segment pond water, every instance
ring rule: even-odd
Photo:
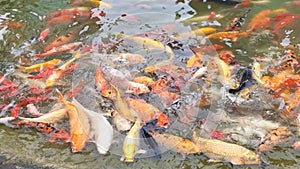
[[[258,12],[267,9],[275,10],[281,8],[287,8],[291,13],[298,14],[300,9],[287,6],[285,1],[271,0],[267,3],[256,3],[244,8],[235,8],[233,4],[223,3],[219,0],[204,2],[200,0],[191,1],[177,0],[166,0],[162,1],[154,0],[129,0],[125,1],[107,0],[100,4],[92,0],[77,4],[73,1],[64,0],[60,1],[44,0],[19,1],[9,0],[10,1],[0,0],[0,74],[6,74],[12,82],[25,87],[20,89],[23,94],[9,99],[1,97],[0,105],[18,102],[23,98],[18,96],[30,96],[30,90],[15,76],[11,73],[14,69],[14,65],[33,63],[35,54],[42,53],[45,46],[54,40],[57,36],[64,35],[69,32],[73,32],[72,42],[83,42],[85,47],[89,46],[93,53],[81,60],[80,69],[65,77],[64,81],[72,85],[65,87],[57,87],[63,92],[70,90],[86,78],[91,80],[90,73],[96,71],[94,64],[90,64],[91,59],[94,63],[105,62],[100,54],[104,53],[109,54],[119,52],[125,52],[141,54],[147,59],[147,65],[163,62],[171,56],[163,49],[154,49],[142,43],[132,42],[130,38],[124,38],[122,42],[126,45],[119,45],[121,33],[127,35],[138,35],[153,31],[162,32],[162,36],[157,36],[164,46],[171,46],[175,55],[173,64],[184,66],[187,59],[192,56],[193,52],[189,50],[189,46],[196,46],[203,42],[205,35],[201,33],[196,34],[192,31],[207,25],[217,28],[220,32],[233,18],[242,16],[247,9],[251,8],[251,12],[247,15],[246,23],[250,21]],[[110,168],[232,168],[231,163],[211,163],[206,156],[202,154],[188,155],[184,156],[179,153],[171,151],[163,152],[161,159],[139,158],[132,164],[127,164],[121,161],[120,140],[114,140],[111,150],[105,155],[101,155],[97,152],[96,147],[93,143],[89,143],[81,153],[72,153],[69,144],[60,142],[50,143],[48,137],[31,129],[18,130],[0,124],[0,168]],[[233,52],[236,60],[246,67],[250,67],[252,63],[251,57],[260,55],[271,57],[280,55],[282,50],[267,38],[260,38],[252,39],[247,37],[239,39],[235,42],[228,41],[219,43],[223,45],[225,49]],[[290,140],[281,144],[271,151],[263,154],[263,158],[268,164],[264,166],[233,166],[237,168],[300,168],[300,152],[290,148],[293,142],[300,138],[295,132]],[[72,7],[90,7],[94,14],[91,18],[85,17],[78,17],[72,20],[64,19],[60,20],[58,24],[50,24],[45,16],[60,9],[66,9]],[[293,30],[290,34],[286,34],[281,38],[276,39],[277,43],[281,43],[284,39],[289,40],[291,44],[300,43],[298,36],[299,30],[292,26],[289,30]],[[223,16],[222,20],[218,19],[213,22],[205,22],[201,17],[209,15],[213,11]],[[95,110],[98,108],[93,101],[86,100],[85,93],[78,100],[85,106]],[[119,67],[123,72],[130,68],[131,77],[140,74],[143,66],[138,65],[124,69]],[[38,104],[40,111],[46,112],[54,105],[55,101],[48,101]],[[43,42],[37,40],[41,32],[49,27],[50,32]],[[71,58],[71,53],[65,53],[54,56],[63,60]],[[179,129],[173,126],[176,134],[177,132],[182,136],[190,136]],[[10,111],[2,109],[1,117],[9,116]],[[160,108],[164,108],[152,98],[153,103]],[[172,36],[177,37],[178,34],[180,41],[172,40]],[[56,96],[55,90],[48,95]],[[42,59],[34,63],[46,61]],[[293,125],[289,128],[296,130]],[[217,41],[207,42],[215,44]],[[271,118],[274,122],[277,118]],[[65,127],[66,123],[60,125]],[[294,52],[299,53],[299,49]],[[214,110],[213,105],[210,110]],[[24,107],[21,112],[25,111]]]

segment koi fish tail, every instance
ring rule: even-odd
[[[144,150],[146,150],[148,156],[152,156],[155,159],[160,159],[161,157],[161,151],[159,146],[155,139],[153,138],[151,134],[148,133],[147,128],[146,130],[143,126],[140,131],[141,143],[142,146]],[[143,145],[144,144],[146,145]]]

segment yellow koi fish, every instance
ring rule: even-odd
[[[125,160],[124,161],[129,163],[134,162],[134,156],[138,153],[139,153],[140,138],[139,135],[141,127],[141,122],[138,118],[135,123],[130,130],[126,136],[123,145],[123,151]]]
[[[211,159],[210,161],[213,162],[220,162],[225,161],[230,162],[235,165],[254,164],[260,164],[260,160],[258,155],[252,151],[243,147],[239,145],[228,143],[215,139],[207,139],[201,138],[198,134],[194,132],[193,137],[194,141],[199,144],[199,147],[202,153],[203,153]]]
[[[41,71],[46,68],[50,68],[50,69],[55,67],[55,66],[61,62],[61,60],[59,59],[55,59],[45,62],[37,64],[32,65],[30,66],[26,66],[16,65],[18,68],[26,71],[30,73],[32,72],[36,72]]]
[[[171,134],[165,133],[160,134],[158,133],[152,133],[152,135],[153,137],[160,146],[166,148],[166,149],[170,149],[176,152],[178,152],[182,154],[192,154],[199,153],[201,152],[198,146],[193,141],[186,139]]]
[[[132,110],[131,112],[130,109],[128,105],[125,101],[122,100],[121,95],[117,87],[111,84],[111,86],[115,89],[116,93],[116,98],[115,105],[118,112],[119,112],[121,116],[130,121],[135,121],[135,120],[137,116],[135,112],[134,114]]]

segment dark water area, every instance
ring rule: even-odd
[[[22,98],[34,95],[29,89],[30,82],[22,81],[20,77],[14,75],[15,66],[20,64],[27,65],[39,63],[53,59],[69,60],[73,56],[69,52],[56,55],[50,59],[46,58],[38,60],[33,57],[37,54],[43,53],[45,46],[59,36],[72,32],[73,36],[71,42],[84,42],[80,49],[88,47],[93,51],[81,60],[81,67],[65,77],[58,88],[64,93],[70,90],[84,80],[91,82],[92,89],[94,82],[93,76],[96,70],[95,63],[113,64],[110,59],[105,59],[106,55],[123,52],[134,53],[142,55],[146,58],[148,64],[132,66],[116,67],[125,73],[129,68],[131,76],[144,75],[142,71],[146,66],[162,62],[171,57],[170,53],[166,52],[166,48],[161,49],[151,42],[147,43],[144,39],[140,40],[123,37],[121,43],[122,35],[144,35],[149,32],[149,39],[152,32],[159,32],[162,36],[156,36],[163,46],[171,46],[175,56],[173,63],[179,66],[185,66],[187,61],[193,54],[189,47],[197,46],[205,40],[204,32],[194,33],[197,29],[205,27],[214,27],[220,33],[233,18],[242,16],[247,10],[251,9],[241,30],[245,32],[251,19],[261,11],[266,9],[275,10],[283,8],[293,14],[299,14],[299,7],[288,6],[287,1],[272,0],[266,3],[254,3],[247,7],[237,9],[234,4],[212,1],[193,0],[189,1],[181,0],[166,0],[162,1],[154,0],[129,0],[125,1],[109,0],[99,4],[97,0],[88,0],[78,4],[68,0],[55,1],[49,0],[0,0],[0,73],[4,75],[14,83],[20,86],[20,94],[8,99],[4,98],[5,92],[0,93],[0,105],[18,103]],[[278,145],[271,151],[265,153],[261,156],[268,164],[264,165],[234,166],[227,162],[209,163],[208,157],[202,154],[186,155],[171,151],[163,151],[161,159],[145,158],[138,158],[134,163],[130,164],[120,161],[122,153],[122,139],[114,138],[110,151],[104,155],[99,154],[94,143],[89,142],[82,152],[75,153],[71,152],[69,143],[61,142],[50,143],[47,136],[29,128],[19,130],[0,124],[0,168],[42,169],[105,168],[136,168],[143,169],[166,168],[189,169],[201,168],[205,169],[222,168],[247,168],[251,169],[260,168],[300,168],[300,155],[299,150],[294,150],[291,145],[300,138],[296,131],[297,127],[291,123],[279,120],[275,117],[268,117],[272,122],[287,125],[292,131],[292,136],[286,141]],[[235,60],[243,67],[250,68],[253,63],[252,56],[264,56],[270,58],[276,58],[281,56],[285,48],[279,43],[300,44],[299,32],[300,19],[298,19],[275,38],[268,38],[271,34],[268,28],[255,31],[254,35],[239,39],[235,42],[230,41],[220,42],[214,39],[208,40],[207,44],[222,44],[225,50],[230,50],[235,56]],[[95,13],[90,17],[76,17],[72,19],[62,19],[55,24],[50,24],[46,16],[56,11],[74,7],[78,8],[86,7]],[[97,111],[99,105],[85,93],[81,98],[81,104]],[[48,112],[57,101],[53,99],[49,101],[36,103],[41,112]],[[181,130],[180,126],[172,125],[173,132],[191,138],[191,127],[187,130]],[[43,42],[38,40],[41,32],[48,28],[50,32]],[[207,19],[213,10],[218,16],[214,22],[208,22]],[[165,108],[163,104],[157,102],[155,98],[148,98],[152,103],[161,109]],[[1,118],[9,116],[11,108],[7,110],[3,108],[0,114]],[[57,126],[68,128],[67,120],[63,120]],[[55,90],[51,90],[46,96],[57,97]],[[20,115],[26,114],[26,105],[20,111]],[[253,110],[246,115],[253,115],[257,111]],[[293,52],[299,54],[299,48]],[[214,111],[214,104],[210,108]],[[104,58],[101,54],[105,54]]]

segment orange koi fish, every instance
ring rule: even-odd
[[[287,127],[280,127],[273,130],[269,133],[268,133],[260,144],[258,150],[260,153],[264,151],[270,150],[271,149],[276,145],[284,141],[288,137],[292,134],[291,133]]]
[[[75,20],[76,18],[76,16],[72,15],[63,15],[61,16],[60,16],[53,18],[47,22],[47,26],[52,26],[54,25],[63,23],[67,21]]]
[[[237,39],[240,37],[245,37],[249,35],[249,32],[244,32],[234,31],[231,31],[227,32],[219,32],[211,34],[205,37],[208,39],[212,39],[224,41],[222,40],[226,39],[230,39],[234,42],[238,40]]]
[[[6,26],[10,28],[21,28],[25,26],[24,24],[20,22],[8,21],[0,21],[0,28],[2,26]]]
[[[38,54],[35,55],[35,58],[40,59],[45,57],[52,56],[54,55],[63,53],[68,51],[73,50],[81,46],[82,44],[83,46],[83,42],[76,42],[67,44],[57,47],[53,48],[50,50],[44,53]]]
[[[54,68],[57,64],[61,63],[61,60],[59,59],[55,59],[45,62],[37,64],[31,66],[27,66],[15,65],[19,68],[26,71],[31,73],[32,72],[36,72],[41,71],[45,69],[50,69]]]
[[[112,90],[111,88],[104,77],[102,69],[99,65],[98,68],[98,69],[95,76],[96,81],[96,85],[100,92],[102,96],[111,98],[116,96],[115,90]]]
[[[46,52],[52,49],[52,48],[61,46],[71,42],[74,38],[74,32],[70,31],[72,32],[69,32],[65,35],[60,36],[55,39],[54,41],[49,44],[44,48],[44,52]]]
[[[73,8],[59,10],[55,12],[48,14],[45,18],[45,19],[56,18],[62,16],[69,15],[76,16],[80,16],[85,13],[90,11],[92,9],[88,7],[75,7]]]
[[[233,61],[235,57],[231,51],[223,50],[219,52],[219,58],[222,60],[228,65]]]
[[[70,125],[71,141],[71,148],[72,152],[80,152],[85,147],[86,143],[89,139],[89,133],[88,118],[84,116],[84,114],[83,113],[78,111],[77,107],[72,103],[66,100],[63,96],[59,90],[56,90],[58,94],[59,98],[60,101],[63,102],[63,103],[68,110],[69,121]]]
[[[66,130],[57,128],[52,125],[48,123],[34,122],[25,122],[22,121],[18,122],[13,122],[12,124],[16,125],[18,128],[25,127],[31,127],[37,129],[38,131],[47,135],[51,137],[50,138],[49,142],[52,143],[56,141],[61,141],[70,142],[70,137]]]
[[[248,31],[250,32],[255,30],[256,29],[262,28],[270,26],[270,24],[269,24],[271,20],[270,15],[275,14],[282,13],[286,11],[285,9],[270,10],[268,9],[266,10],[264,10],[260,12],[252,18],[252,19],[248,25]]]
[[[159,119],[157,118],[160,117],[160,123],[158,124],[157,125],[161,127],[167,127],[169,126],[165,126],[170,124],[168,120],[167,121],[166,116],[161,116],[162,112],[159,109],[148,103],[144,100],[142,99],[138,99],[128,98],[126,100],[130,107],[136,111],[140,119],[145,122],[148,122],[155,119]],[[161,125],[163,126],[160,126]]]

